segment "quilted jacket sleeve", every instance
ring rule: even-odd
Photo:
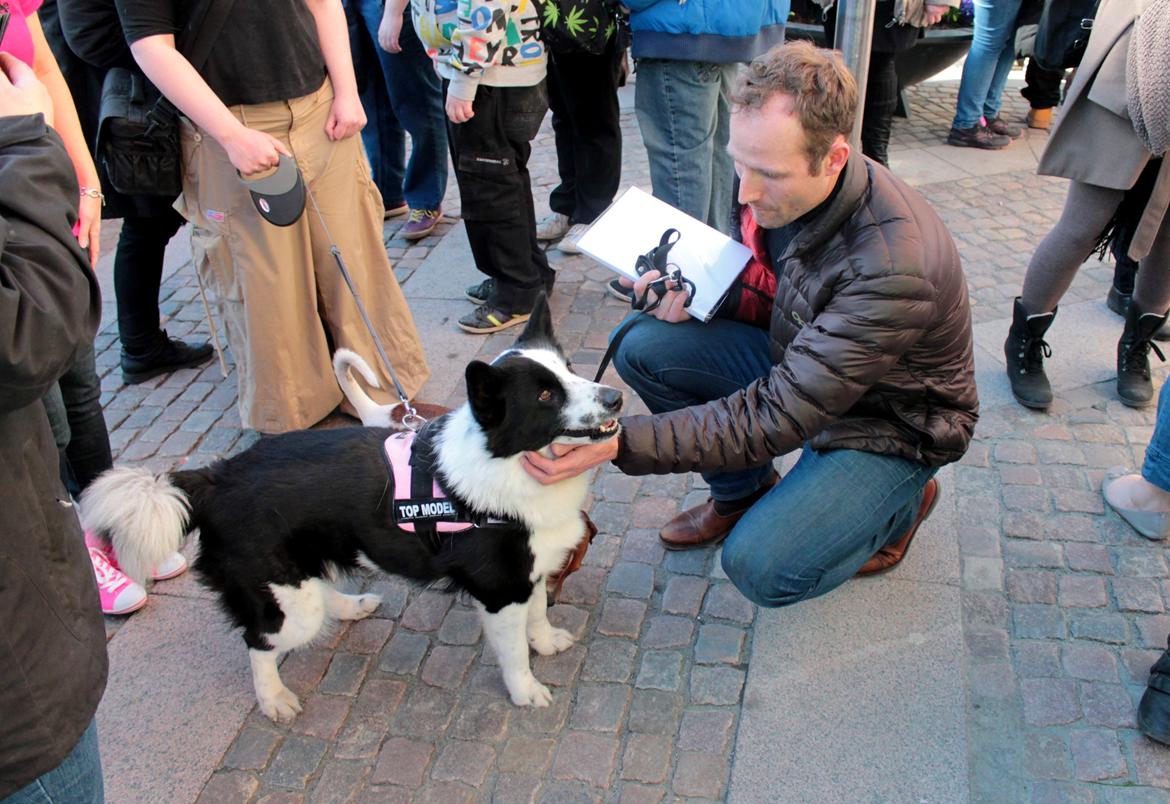
[[[648,474],[741,469],[758,465],[798,447],[848,411],[917,342],[936,315],[935,289],[904,253],[896,265],[887,248],[885,261],[855,262],[847,259],[848,270],[842,271],[828,305],[812,320],[805,323],[770,373],[739,393],[710,403],[655,416],[625,418],[620,453],[615,463],[627,474]],[[910,251],[921,259],[920,248]]]

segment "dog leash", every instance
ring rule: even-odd
[[[305,191],[311,203],[330,245],[330,251],[345,282],[355,302],[362,319],[374,342],[376,350],[385,368],[393,383],[396,392],[405,410],[401,423],[406,429],[416,432],[427,422],[426,418],[420,415],[410,401],[393,368],[384,345],[367,312],[338,247],[334,241],[308,182],[305,182]]]
[[[659,307],[668,289],[685,289],[688,294],[683,308],[691,307],[696,290],[694,282],[683,275],[681,269],[676,264],[668,262],[669,252],[682,236],[677,229],[671,228],[664,231],[657,246],[636,258],[635,271],[639,277],[654,269],[662,275],[649,283],[641,295],[631,298],[631,308],[646,315]],[[593,381],[599,383],[620,344],[639,316],[632,316],[614,331]],[[656,298],[651,302],[647,302],[652,289],[657,293]]]

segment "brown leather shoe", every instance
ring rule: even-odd
[[[718,544],[725,538],[733,527],[750,507],[726,516],[716,514],[713,498],[708,498],[705,503],[682,512],[668,522],[660,531],[660,540],[666,549],[682,550]],[[766,489],[775,485],[780,478],[774,472],[770,478],[762,487]]]
[[[862,576],[883,573],[893,568],[903,559],[918,528],[930,514],[938,501],[940,488],[937,480],[933,477],[925,483],[923,498],[917,516],[908,531],[896,541],[878,550],[861,568],[855,575]]]

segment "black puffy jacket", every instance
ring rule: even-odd
[[[761,464],[806,444],[817,450],[845,448],[899,456],[936,467],[959,459],[969,446],[978,414],[971,320],[966,283],[956,247],[946,227],[923,197],[881,166],[855,153],[850,157],[840,189],[824,211],[804,227],[781,258],[770,328],[773,370],[745,390],[714,402],[657,415],[624,418],[617,465],[628,474],[737,470]]]

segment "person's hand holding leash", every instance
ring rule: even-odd
[[[592,469],[597,466],[615,459],[618,453],[618,437],[603,442],[579,445],[551,444],[550,449],[556,457],[550,458],[546,457],[537,452],[525,452],[521,462],[526,472],[543,485],[550,485],[574,477]]]
[[[231,162],[241,176],[247,177],[277,167],[280,153],[291,157],[292,153],[281,141],[269,134],[241,125],[233,135],[221,143],[226,151]]]
[[[681,288],[672,281],[667,279],[667,290],[662,296],[662,301],[650,313],[661,321],[672,323],[677,323],[685,320],[690,317],[685,306],[690,296],[685,288]],[[654,288],[649,287],[654,281],[659,279],[662,275],[659,271],[652,269],[640,276],[633,284],[635,298],[641,298],[643,294],[648,294],[646,298],[648,307],[652,305],[659,295]],[[619,278],[624,286],[628,280],[623,277]]]
[[[47,125],[53,126],[52,100],[47,89],[37,78],[31,67],[9,54],[0,52],[0,116],[9,116],[43,114]]]
[[[356,94],[351,97],[338,95],[334,98],[325,127],[326,135],[333,141],[339,141],[359,133],[366,123],[367,119],[359,98]]]
[[[467,101],[459,99],[448,93],[445,109],[448,117],[453,123],[459,124],[467,122],[474,116],[473,105],[473,101]]]

